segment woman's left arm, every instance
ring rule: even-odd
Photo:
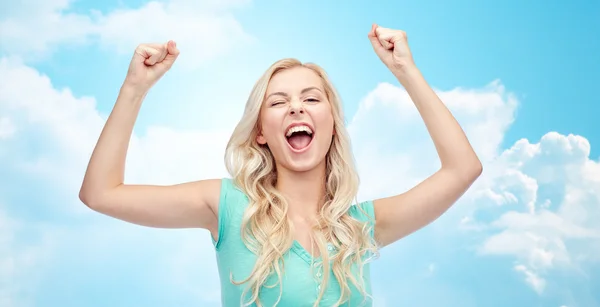
[[[432,139],[441,162],[441,168],[431,176],[405,193],[385,198],[378,199],[374,201],[376,223],[375,230],[375,235],[380,246],[388,245],[434,221],[462,196],[482,172],[482,166],[461,127],[447,108],[427,83],[422,75],[415,65],[407,43],[406,34],[402,31],[382,28],[374,25],[369,35],[372,44],[376,53],[384,63],[393,73],[409,94],[422,118]]]

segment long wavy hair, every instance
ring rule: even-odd
[[[256,138],[259,128],[260,113],[268,85],[272,77],[280,71],[297,67],[304,67],[312,70],[321,78],[326,95],[331,105],[335,132],[332,143],[326,157],[326,175],[324,205],[320,207],[318,220],[312,230],[311,236],[319,250],[322,261],[317,265],[322,266],[323,274],[320,293],[314,305],[317,306],[321,300],[332,271],[341,288],[341,296],[338,301],[338,306],[349,299],[351,282],[366,298],[367,294],[363,279],[363,266],[369,259],[368,255],[377,255],[377,246],[370,234],[369,223],[361,222],[351,217],[347,212],[356,201],[359,179],[354,163],[349,136],[345,126],[341,101],[325,71],[317,65],[310,63],[302,63],[295,59],[283,59],[273,64],[257,81],[247,101],[242,118],[236,127],[228,143],[225,154],[225,164],[236,185],[248,195],[249,205],[244,214],[242,222],[242,239],[247,248],[257,255],[257,260],[251,273],[245,280],[235,281],[230,277],[232,283],[239,285],[247,283],[242,299],[250,293],[249,301],[245,305],[255,304],[261,307],[260,292],[261,287],[273,287],[281,283],[283,271],[283,255],[293,244],[293,226],[287,218],[288,204],[285,199],[276,189],[277,176],[274,158],[267,146],[263,146],[257,143]],[[278,277],[278,284],[268,286],[266,282],[273,273]],[[327,244],[332,244],[337,252],[332,255],[327,254]]]

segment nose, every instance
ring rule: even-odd
[[[297,100],[293,100],[290,105],[289,114],[291,115],[304,114],[304,109],[302,103]]]

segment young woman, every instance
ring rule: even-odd
[[[257,82],[247,102],[244,113],[227,146],[225,161],[232,178],[205,180],[168,186],[132,185],[123,183],[124,167],[129,140],[139,109],[148,90],[174,63],[179,53],[174,42],[161,45],[141,45],[136,49],[119,96],[95,147],[80,192],[81,201],[94,210],[128,222],[151,227],[177,228],[194,227],[209,229],[216,250],[221,283],[222,306],[370,306],[372,302],[368,261],[377,255],[378,249],[394,242],[435,220],[461,196],[482,172],[482,166],[458,123],[426,82],[414,63],[403,31],[387,29],[374,25],[368,35],[375,52],[409,93],[422,117],[433,140],[441,161],[441,168],[429,178],[403,194],[354,204],[359,181],[353,162],[348,134],[344,126],[341,102],[324,71],[314,64],[304,64],[292,59],[284,59],[271,66]]]

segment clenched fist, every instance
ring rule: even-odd
[[[125,84],[138,90],[147,91],[169,70],[179,55],[179,51],[176,46],[175,42],[170,41],[165,44],[142,44],[137,47],[130,63],[127,75],[125,80]]]
[[[384,28],[374,24],[373,25],[368,35],[375,52],[382,61],[392,72],[396,73],[414,64],[413,58],[407,41],[407,36],[404,31]]]

